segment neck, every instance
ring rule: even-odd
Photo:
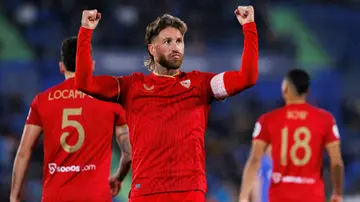
[[[64,73],[65,79],[67,79],[75,77],[75,73],[73,72],[66,72]]]
[[[289,99],[285,101],[286,105],[297,104],[302,104],[306,103],[306,99],[304,98],[295,98],[293,99]]]
[[[158,65],[154,68],[153,72],[155,75],[166,76],[174,76],[180,73],[180,68],[176,69],[168,69],[159,65]]]

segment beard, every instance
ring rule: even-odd
[[[183,60],[183,55],[181,54],[180,58],[172,58],[170,54],[168,58],[164,55],[160,55],[159,58],[159,64],[163,67],[167,69],[179,69],[181,67]]]

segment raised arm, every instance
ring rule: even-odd
[[[223,99],[227,97],[235,95],[256,84],[258,76],[258,37],[257,32],[256,25],[254,21],[254,10],[252,6],[239,6],[235,11],[235,13],[239,22],[243,27],[244,39],[244,46],[241,65],[239,71],[229,71],[221,73],[213,77],[210,82],[212,91],[214,96],[219,99]]]
[[[94,97],[102,100],[115,102],[119,99],[120,93],[120,83],[118,78],[110,76],[93,76],[92,73],[94,66],[93,61],[91,55],[91,46],[92,32],[96,27],[101,17],[100,13],[95,10],[90,11],[86,10],[83,12],[81,24],[82,24],[78,34],[77,46],[76,59],[76,69],[75,78],[76,88],[81,91]]]

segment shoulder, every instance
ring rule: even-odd
[[[38,105],[39,101],[41,98],[41,96],[42,98],[44,94],[42,92],[37,94],[36,94],[33,99],[31,105],[34,106]]]
[[[70,89],[74,88],[75,90],[74,84],[75,86],[74,80],[66,80],[62,82],[45,90],[41,92],[36,95],[38,101],[40,102],[47,101],[49,100],[49,96],[54,97],[54,96],[57,97],[63,95],[63,93],[64,93],[68,94]]]
[[[134,72],[128,76],[126,77],[129,77],[133,79],[146,78],[144,77],[149,76],[141,72]],[[122,77],[124,77],[123,75]]]
[[[215,76],[217,75],[214,73],[208,72],[204,72],[193,70],[195,71],[187,72],[183,73],[188,76],[190,78],[196,80],[208,82]]]
[[[137,78],[142,78],[146,76],[144,73],[140,72],[135,72],[131,74],[130,77]]]
[[[144,80],[144,78],[148,76],[141,72],[135,72],[131,74],[126,76],[123,76],[115,77],[122,82],[134,82]]]
[[[39,93],[34,97],[33,102],[33,103],[35,102],[37,103],[47,97],[48,94],[52,92],[57,90],[58,89],[57,86],[52,86],[54,87],[51,87]]]
[[[190,72],[186,72],[186,74],[193,76],[201,76],[203,77],[210,76],[212,77],[216,75],[217,74],[209,72],[205,72],[194,70]]]
[[[278,117],[283,115],[285,111],[285,108],[284,107],[280,107],[280,108],[275,109],[263,114],[264,115],[260,116],[259,121],[263,122],[264,123],[270,122],[270,121],[275,119],[278,118]]]
[[[331,112],[328,111],[324,109],[318,107],[312,106],[310,106],[315,113],[316,113],[318,120],[323,120],[329,122],[334,122],[334,117]]]
[[[328,118],[332,119],[333,117],[332,113],[324,109],[318,108],[317,109],[320,115],[326,118]]]

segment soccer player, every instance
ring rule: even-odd
[[[148,75],[134,73],[129,76],[118,77],[106,76],[92,76],[91,40],[93,31],[97,26],[101,16],[96,10],[84,10],[82,17],[82,25],[79,31],[75,80],[78,89],[97,98],[121,104],[125,109],[129,127],[133,158],[132,163],[133,178],[131,190],[129,196],[131,202],[152,201],[181,201],[204,202],[207,189],[205,170],[205,159],[204,138],[211,101],[215,99],[221,99],[238,94],[256,83],[258,75],[258,39],[256,27],[254,20],[254,9],[250,6],[236,8],[235,13],[239,23],[243,26],[244,40],[244,47],[241,68],[237,71],[229,71],[218,74],[195,71],[189,72],[181,72],[184,50],[184,35],[187,29],[186,24],[178,18],[167,14],[158,18],[146,27],[145,41],[149,57],[145,64],[152,72]]]
[[[128,136],[128,128],[126,124],[124,111],[119,105],[98,100],[76,90],[74,77],[77,42],[77,37],[64,40],[61,49],[61,61],[58,66],[67,80],[37,95],[32,102],[14,163],[10,202],[20,201],[20,192],[32,152],[32,150],[40,136],[43,132],[44,150],[43,183],[42,201],[60,202],[65,201],[112,202],[112,195],[118,194],[122,180],[130,169],[131,163],[131,148]],[[119,170],[115,175],[109,178],[111,157],[112,139],[114,130],[122,152],[122,157]]]
[[[255,180],[260,163],[262,157],[267,147],[271,144],[271,152],[273,163],[273,169],[269,194],[269,202],[276,202],[290,201],[295,202],[305,202],[312,201],[321,202],[325,201],[325,196],[324,183],[322,177],[322,170],[323,150],[326,149],[329,155],[331,163],[333,189],[332,202],[342,201],[343,170],[343,163],[340,150],[340,138],[338,128],[332,115],[326,111],[306,103],[306,98],[309,90],[310,82],[309,76],[304,70],[295,69],[288,72],[282,84],[282,91],[286,106],[265,114],[261,116],[255,125],[251,153],[244,170],[240,196],[240,201],[247,201],[251,186],[248,186]]]

